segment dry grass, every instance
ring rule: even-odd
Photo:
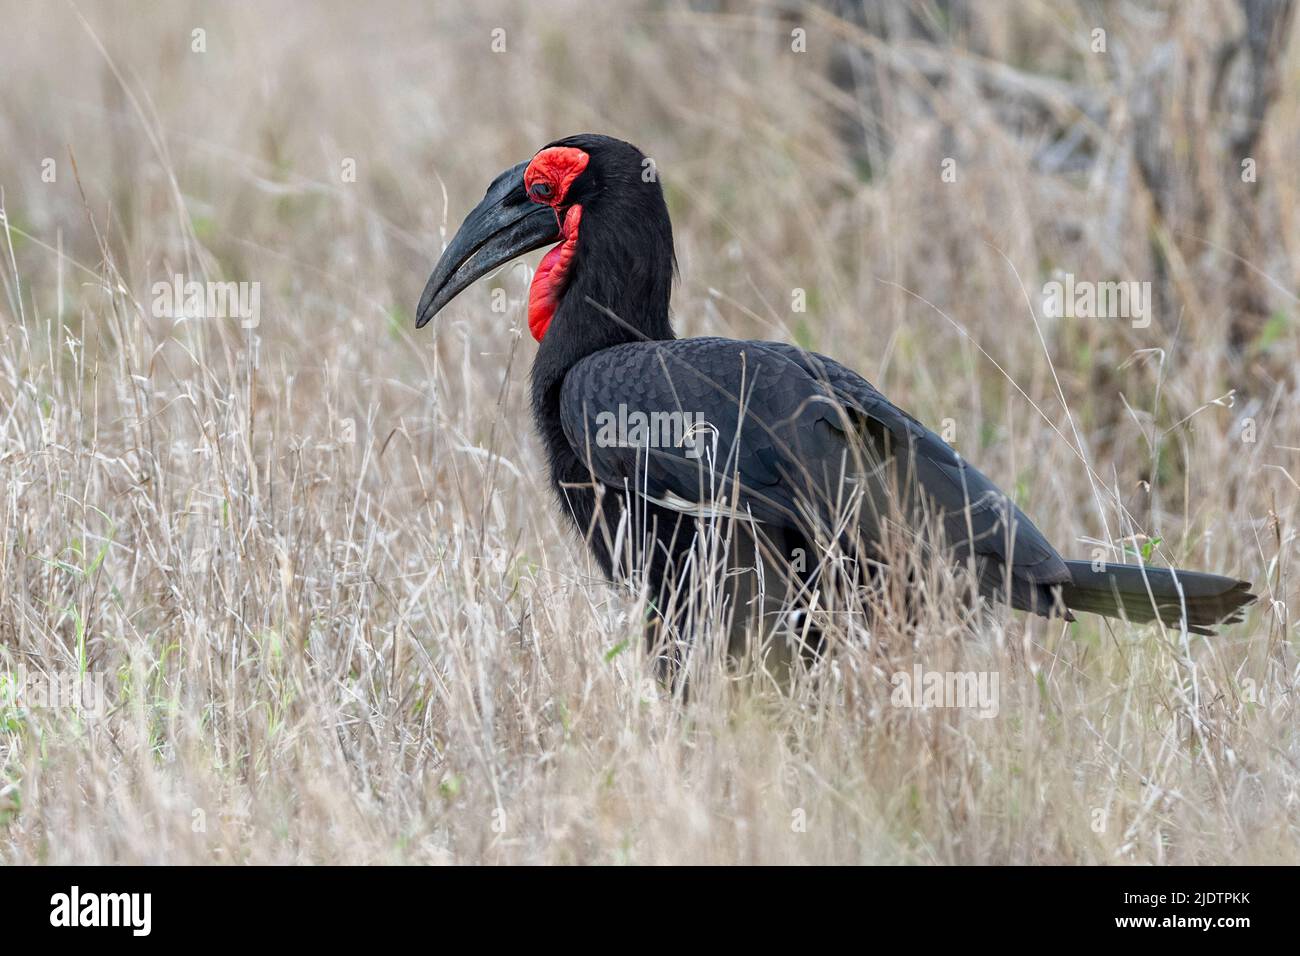
[[[1250,254],[1276,316],[1244,350],[1228,349],[1233,209],[1213,171],[1213,112],[1189,93],[1165,121],[1176,155],[1173,199],[1159,208],[1126,159],[1135,134],[1121,109],[1092,133],[1099,158],[1084,173],[1042,168],[1041,116],[1010,123],[974,70],[1011,64],[1122,106],[1134,80],[1104,69],[1087,47],[1091,5],[1045,0],[1012,11],[986,4],[971,53],[949,51],[949,82],[922,68],[925,50],[878,42],[812,9],[783,19],[736,5],[517,3],[331,6],[306,11],[252,4],[2,4],[3,299],[0,311],[0,672],[103,676],[110,714],[94,721],[0,692],[0,860],[11,863],[260,862],[987,862],[1300,862],[1295,622],[1300,423],[1293,276],[1300,267],[1300,86],[1296,46],[1259,146],[1260,198],[1271,243]],[[630,138],[656,159],[671,202],[683,274],[674,307],[683,332],[798,341],[835,354],[935,428],[951,418],[955,446],[1003,484],[1063,551],[1081,557],[1142,532],[1153,560],[1252,578],[1264,599],[1244,623],[1208,639],[1090,620],[1071,625],[993,615],[972,635],[951,603],[873,643],[846,629],[834,673],[786,690],[709,667],[687,705],[665,695],[642,650],[636,597],[601,581],[550,502],[522,388],[530,358],[522,269],[503,275],[511,311],[492,314],[485,282],[418,335],[409,313],[444,238],[494,175],[554,137],[587,129]],[[1054,269],[1086,276],[1161,280],[1168,296],[1147,330],[1119,320],[1049,320],[1033,302]],[[1163,39],[1190,73],[1235,19],[1228,3],[1194,0],[1175,18],[1103,7],[1112,45],[1140,58]],[[153,316],[150,284],[177,274],[261,283],[261,324]],[[1000,715],[891,707],[889,674],[913,666],[999,673]],[[833,42],[873,48],[877,101],[869,110],[890,149],[850,147],[843,131],[868,110],[826,77]],[[809,53],[791,54],[789,29],[806,24]],[[939,182],[943,157],[958,158],[958,182]],[[792,289],[807,291],[809,312],[791,313]],[[507,53],[491,52],[492,28],[506,29]],[[206,53],[190,52],[193,28],[206,28]]]

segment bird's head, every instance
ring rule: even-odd
[[[671,227],[655,165],[632,144],[597,134],[581,134],[552,142],[494,179],[481,202],[470,212],[443,253],[427,283],[417,309],[417,327],[422,327],[472,282],[521,255],[556,242],[556,246],[542,259],[530,289],[529,324],[535,338],[542,340],[563,304],[577,301],[613,321],[628,324],[639,337],[668,338],[667,307],[674,262]]]

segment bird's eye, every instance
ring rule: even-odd
[[[538,182],[531,187],[530,194],[535,198],[545,200],[550,198],[553,192],[552,187],[547,182]]]

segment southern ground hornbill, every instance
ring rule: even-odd
[[[680,639],[699,628],[700,590],[717,593],[734,642],[771,618],[794,622],[805,645],[828,588],[828,568],[843,569],[862,587],[879,586],[900,563],[890,556],[911,555],[903,591],[919,593],[926,563],[964,570],[968,589],[1023,610],[1069,618],[1072,610],[1167,624],[1205,634],[1217,623],[1240,621],[1242,607],[1254,599],[1247,582],[1210,574],[1137,565],[1064,560],[1034,525],[991,481],[854,371],[825,356],[782,343],[674,337],[668,310],[675,260],[670,220],[659,182],[642,153],[628,143],[598,135],[578,135],[554,142],[496,178],[439,259],[418,305],[417,326],[423,326],[467,286],[504,263],[553,242],[531,281],[527,321],[539,345],[532,371],[532,407],[560,505],[589,544],[605,574],[645,586],[658,632]],[[702,587],[701,567],[721,567],[720,588]]]

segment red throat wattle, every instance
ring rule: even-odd
[[[563,240],[545,254],[533,278],[530,288],[528,312],[529,328],[535,340],[541,342],[554,316],[556,307],[567,283],[577,243],[582,210],[581,205],[574,205],[568,209],[561,227]]]

